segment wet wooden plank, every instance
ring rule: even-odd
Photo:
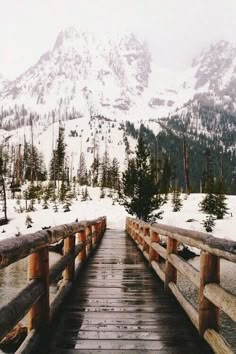
[[[180,353],[203,354],[212,353],[207,345],[201,341],[195,329],[173,297],[168,296],[164,293],[162,282],[156,278],[154,274],[131,239],[126,236],[124,232],[117,232],[107,231],[98,250],[86,267],[84,273],[76,282],[76,287],[64,308],[59,322],[54,331],[54,336],[50,345],[49,353],[65,353],[69,354],[78,353],[88,354],[105,353],[131,353],[136,354],[143,353],[175,354]]]

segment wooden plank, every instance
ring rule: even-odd
[[[64,307],[60,320],[54,330],[54,334],[50,349],[50,353],[61,353],[64,349],[68,352],[75,350],[86,354],[91,352],[114,353],[161,353],[166,351],[170,353],[195,353],[200,354],[209,352],[208,347],[202,342],[182,310],[173,297],[165,296],[162,282],[153,276],[154,274],[132,240],[126,237],[123,232],[116,233],[115,238],[111,230],[107,232],[94,256],[86,266],[82,275],[76,282],[77,286]]]
[[[142,349],[146,351],[153,350],[157,351],[169,348],[168,349],[173,352],[176,348],[184,348],[182,353],[187,350],[191,351],[196,349],[195,344],[190,342],[178,340],[174,341],[169,341],[164,342],[160,340],[161,341],[152,341],[132,340],[114,340],[110,341],[104,340],[79,340],[76,342],[75,349],[82,349],[87,350],[93,349],[112,350],[110,351],[117,350],[140,350]]]

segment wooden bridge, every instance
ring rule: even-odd
[[[0,242],[0,264],[1,268],[28,256],[28,284],[14,299],[0,308],[0,338],[4,337],[28,312],[28,335],[16,353],[65,353],[69,354],[76,353],[118,353],[158,353],[162,354],[179,353],[233,353],[233,350],[219,332],[219,309],[223,310],[232,320],[236,322],[236,296],[220,286],[220,258],[236,263],[236,242],[217,239],[205,234],[157,224],[149,225],[134,219],[126,218],[126,233],[121,230],[106,230],[106,217],[92,221],[86,221],[60,226]],[[178,242],[201,249],[200,270],[194,268],[177,254]],[[186,299],[178,286],[177,272],[182,274],[188,281],[194,284],[199,293],[198,310]],[[49,268],[49,245],[64,239],[64,254],[57,263]],[[50,285],[59,279],[63,271],[63,279],[56,297],[50,302]],[[161,241],[164,237],[168,246],[163,248]]]

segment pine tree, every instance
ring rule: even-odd
[[[109,156],[107,151],[106,151],[103,156],[101,165],[100,166],[100,186],[104,188],[107,187],[109,188],[111,184],[110,173],[110,161]]]
[[[162,198],[157,198],[156,191],[156,187],[151,168],[150,159],[150,155],[143,141],[141,134],[139,135],[138,144],[136,150],[136,156],[134,161],[135,169],[135,173],[132,165],[132,171],[129,171],[129,166],[127,171],[123,175],[122,181],[124,188],[124,195],[122,199],[122,203],[125,207],[129,214],[134,215],[138,218],[143,220],[147,222],[158,215],[152,215],[154,211],[159,208],[162,203]],[[134,182],[133,186],[130,185],[130,177],[132,177]],[[129,192],[129,195],[125,194],[125,190]]]
[[[87,187],[84,188],[86,189],[82,189],[82,194],[81,201],[84,201],[91,200],[91,196],[90,198]]]
[[[78,180],[80,185],[84,185],[87,184],[87,175],[86,164],[85,157],[83,152],[81,152],[80,156],[80,160],[78,174]]]
[[[223,219],[224,215],[228,214],[227,210],[228,210],[226,203],[226,198],[224,192],[224,186],[223,179],[222,177],[218,178],[215,182],[213,177],[209,177],[206,185],[206,189],[207,193],[206,195],[200,204],[200,210],[204,212],[205,213],[210,214],[216,216],[217,219]]]
[[[119,190],[120,182],[120,176],[119,167],[119,163],[117,158],[114,158],[112,161],[111,167],[110,169],[111,187],[111,188],[115,190]]]
[[[58,212],[58,205],[56,200],[55,199],[53,206],[53,208],[54,212]]]
[[[171,171],[171,167],[170,160],[168,156],[164,155],[163,160],[164,158],[163,165],[162,174],[160,180],[160,192],[163,194],[165,194],[165,199],[167,200],[170,187]]]
[[[33,224],[32,218],[27,214],[26,218],[25,223],[27,227],[27,228],[31,228],[32,226],[32,222]]]
[[[46,180],[47,176],[47,171],[44,162],[43,156],[33,144],[33,146],[25,142],[24,149],[24,179],[34,181],[42,181]]]
[[[213,216],[212,215],[208,215],[210,216],[207,216],[205,220],[204,220],[202,224],[203,224],[204,227],[207,232],[212,232],[215,225],[215,220]]]
[[[63,127],[59,127],[59,132],[58,136],[56,149],[53,152],[53,156],[50,162],[50,179],[55,182],[60,180],[64,181],[64,168],[65,150],[64,133],[64,129]]]
[[[179,186],[174,186],[172,192],[172,200],[173,212],[175,212],[180,211],[182,206],[182,202],[180,196],[180,191],[178,187]]]
[[[96,187],[98,185],[98,181],[99,173],[100,163],[99,156],[97,156],[94,160],[91,166],[91,183],[93,187]]]
[[[103,187],[101,187],[100,194],[100,199],[104,199],[106,195]]]
[[[62,183],[61,184],[59,195],[59,198],[60,202],[64,203],[66,199],[67,191],[68,193],[68,188],[65,184],[64,182]]]
[[[215,183],[215,189],[216,203],[216,207],[215,214],[218,220],[219,219],[223,219],[224,215],[228,214],[228,208],[226,203],[225,188],[223,177],[221,177],[217,179]]]
[[[135,186],[137,182],[137,177],[136,164],[135,159],[130,159],[128,162],[128,167],[127,169],[122,175],[123,192],[126,197],[130,197],[131,198],[134,196]]]

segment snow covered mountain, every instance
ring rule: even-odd
[[[13,81],[7,81],[0,77],[0,127],[5,138],[10,135],[14,142],[21,139],[23,128],[25,134],[30,136],[30,122],[34,127],[34,135],[38,138],[58,121],[64,122],[81,119],[78,124],[89,130],[91,117],[102,116],[106,117],[113,121],[121,122],[127,120],[138,122],[147,120],[150,128],[157,134],[162,126],[153,122],[167,117],[180,116],[182,121],[187,117],[190,130],[208,135],[213,133],[219,135],[230,129],[236,131],[234,120],[236,109],[236,45],[225,41],[217,42],[200,54],[193,62],[191,67],[181,72],[175,72],[157,67],[153,61],[146,43],[141,41],[132,33],[111,38],[97,38],[95,34],[79,31],[72,27],[60,32],[52,50],[42,55],[38,62]],[[230,137],[230,147],[235,139]],[[15,133],[4,132],[17,129]],[[71,127],[67,124],[73,131],[76,127]],[[219,136],[219,141],[223,141]]]
[[[193,66],[181,72],[173,72],[157,67],[151,59],[151,55],[145,42],[140,41],[135,35],[131,33],[115,38],[97,38],[94,34],[77,30],[72,27],[61,32],[58,36],[52,50],[42,55],[38,62],[13,81],[2,84],[0,78],[0,105],[1,109],[0,122],[2,128],[11,129],[29,123],[30,116],[35,121],[41,120],[43,125],[47,125],[55,121],[94,116],[98,114],[106,116],[112,119],[125,120],[135,120],[155,118],[166,116],[180,108],[190,100],[197,98],[204,102],[220,104],[222,108],[232,112],[236,111],[236,45],[221,41],[214,44],[193,61]]]
[[[76,111],[79,116],[97,113],[112,116],[127,112],[135,105],[139,97],[148,85],[149,76],[151,71],[150,67],[151,59],[147,46],[136,38],[134,34],[129,34],[115,40],[97,40],[93,34],[80,32],[73,28],[69,28],[59,34],[52,50],[42,55],[37,63],[1,91],[0,98],[0,105],[4,107],[13,106],[24,107],[28,110],[42,114],[46,114],[52,110],[56,110],[57,120],[62,119]]]

